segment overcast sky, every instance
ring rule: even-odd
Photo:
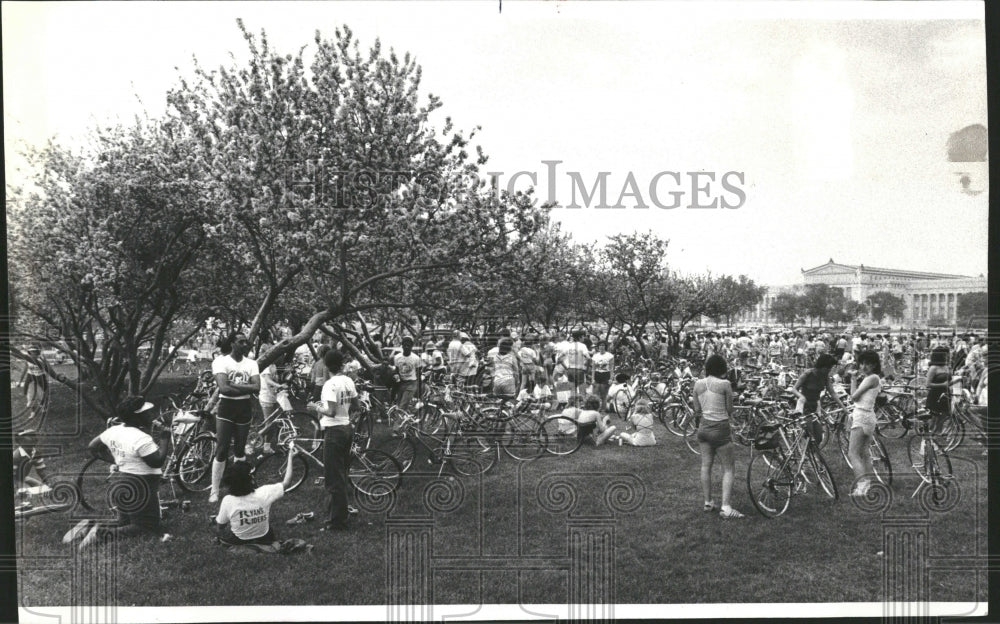
[[[658,172],[742,172],[745,200],[738,209],[691,210],[691,177],[659,177],[659,202],[670,204],[669,190],[685,191],[681,208],[615,209],[558,209],[557,216],[579,240],[591,241],[615,233],[651,228],[672,240],[668,259],[683,272],[746,273],[765,284],[800,283],[800,270],[828,261],[976,275],[987,269],[987,194],[963,194],[956,172],[970,171],[974,187],[986,188],[986,166],[946,163],[946,141],[951,133],[976,122],[987,126],[984,23],[980,3],[785,4],[535,3],[470,3],[3,3],[5,148],[9,157],[17,141],[37,145],[53,134],[71,145],[93,126],[141,112],[161,113],[166,90],[191,71],[193,54],[208,68],[245,57],[245,46],[234,21],[241,16],[252,30],[266,29],[274,48],[289,53],[311,42],[316,28],[332,37],[335,26],[346,22],[366,46],[379,36],[384,46],[413,53],[424,70],[423,88],[443,98],[444,110],[462,129],[482,125],[477,141],[491,157],[487,170],[503,172],[502,185],[515,171],[534,171],[543,198],[550,180],[542,160],[559,160],[554,181],[558,202],[571,204],[570,172],[578,172],[588,188],[605,171],[609,204],[615,203],[631,173],[645,202],[651,205],[648,188]],[[716,183],[703,199],[739,200]],[[8,159],[8,179],[16,179],[15,159]]]

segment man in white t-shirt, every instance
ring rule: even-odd
[[[421,374],[422,362],[420,357],[412,352],[414,340],[408,336],[402,339],[401,344],[402,352],[394,357],[393,364],[399,377],[399,381],[397,389],[397,406],[405,410],[409,410],[411,402],[418,391]]]
[[[573,342],[563,352],[558,362],[562,364],[565,369],[568,381],[573,385],[574,396],[580,393],[580,387],[586,384],[587,373],[591,358],[589,351],[582,341],[585,333],[581,330],[577,330],[573,335]]]
[[[456,375],[461,363],[461,349],[462,347],[461,334],[457,329],[453,334],[452,340],[447,345],[446,353],[450,374]]]
[[[348,471],[351,460],[351,446],[353,438],[353,432],[350,420],[350,411],[358,408],[358,394],[353,381],[343,373],[343,354],[336,350],[332,350],[326,354],[324,360],[332,376],[324,384],[318,411],[321,417],[320,424],[324,433],[324,454],[325,486],[330,493],[329,520],[323,530],[345,530],[349,528],[348,521],[349,514],[348,501]]]
[[[477,348],[471,341],[467,333],[461,331],[460,336],[461,346],[459,354],[459,364],[457,370],[458,380],[458,384],[462,386],[468,386],[474,382],[474,377],[478,369]]]

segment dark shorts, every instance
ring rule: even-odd
[[[729,420],[713,421],[702,419],[697,434],[698,442],[707,444],[714,449],[719,448],[732,442],[732,435]]]
[[[576,386],[586,384],[586,370],[582,369],[567,369],[565,371],[568,381]]]
[[[235,400],[223,397],[219,400],[218,413],[218,419],[228,421],[236,425],[249,425],[252,417],[252,400],[248,398]]]
[[[594,380],[595,384],[599,384],[606,385],[610,383],[610,371],[602,372],[597,370],[594,374]]]

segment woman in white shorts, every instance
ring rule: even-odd
[[[850,496],[865,496],[870,485],[870,477],[873,473],[872,461],[868,449],[875,434],[876,420],[874,409],[875,400],[881,390],[880,374],[881,370],[879,356],[875,351],[867,350],[861,352],[856,360],[861,369],[861,375],[851,374],[851,397],[854,402],[854,410],[852,414],[849,449],[848,453],[858,484]]]

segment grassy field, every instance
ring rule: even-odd
[[[657,447],[585,447],[569,457],[546,457],[522,465],[505,456],[482,478],[462,477],[449,501],[433,467],[425,474],[406,474],[393,507],[384,513],[362,510],[354,531],[330,534],[318,531],[327,500],[314,467],[305,485],[274,505],[271,518],[280,537],[298,537],[315,545],[311,553],[287,556],[231,554],[214,545],[206,519],[213,510],[205,494],[180,496],[192,500],[192,511],[171,510],[166,524],[177,539],[164,545],[145,539],[122,540],[117,561],[117,602],[123,606],[218,605],[375,605],[387,602],[387,519],[424,516],[433,519],[432,557],[567,556],[567,518],[613,517],[614,601],[619,604],[662,603],[831,602],[882,601],[884,514],[860,510],[846,495],[853,476],[833,445],[824,453],[841,489],[841,499],[830,502],[813,489],[794,499],[785,517],[767,520],[757,513],[746,495],[747,452],[739,452],[733,503],[748,516],[736,522],[703,512],[698,480],[699,460],[682,442],[657,425]],[[930,519],[929,555],[973,555],[986,550],[986,460],[980,447],[969,443],[953,452],[954,469],[960,484],[960,498],[951,510],[928,515],[910,495],[918,484],[906,461],[905,440],[887,440],[896,475],[892,503],[885,516]],[[567,570],[543,564],[536,570],[499,569],[481,573],[440,569],[433,572],[432,600],[437,603],[558,603],[567,601]],[[73,522],[66,513],[31,518],[17,525],[18,556],[23,558],[19,582],[22,606],[70,604],[70,572],[64,568],[38,569],[46,557],[66,557],[71,553],[59,538]],[[963,571],[934,571],[930,576],[931,601],[985,601],[986,575]],[[75,439],[61,440],[59,455],[47,461],[56,474],[72,477],[83,464],[85,443],[102,428],[96,416],[82,413],[83,432]],[[58,387],[44,430],[51,433],[74,431],[77,417],[75,403],[66,388]],[[566,474],[575,498],[571,507],[554,510],[541,505],[548,486],[557,474]],[[625,496],[612,517],[605,502],[605,485],[628,474],[635,505]],[[284,521],[301,511],[316,511],[317,521],[289,527]],[[160,386],[164,393],[183,386],[183,380],[166,378]],[[425,495],[439,511],[427,509]]]

